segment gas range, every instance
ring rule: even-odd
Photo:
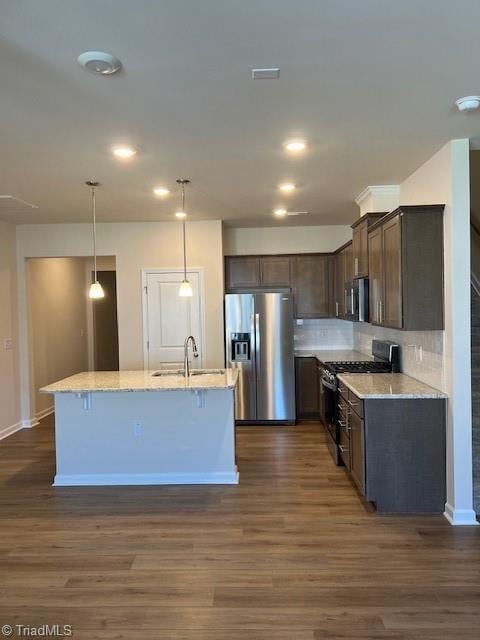
[[[337,375],[342,373],[357,374],[365,374],[388,373],[398,371],[400,367],[399,346],[387,341],[373,340],[372,347],[373,360],[343,361],[334,361],[321,364],[319,368],[320,380],[320,412],[321,418],[327,430],[327,442],[329,449],[336,464],[342,464],[342,459],[340,453],[340,430],[338,414],[338,394]]]

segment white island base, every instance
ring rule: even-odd
[[[83,391],[55,392],[56,472],[54,486],[206,484],[237,484],[239,477],[235,463],[234,388],[219,388],[199,389],[186,388],[173,390]],[[52,392],[48,386],[43,392]]]

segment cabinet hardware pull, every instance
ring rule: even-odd
[[[335,303],[336,307],[336,315],[338,318],[339,314],[339,303],[337,302]]]
[[[348,453],[349,449],[343,446],[344,445],[339,444],[340,451],[343,453]]]

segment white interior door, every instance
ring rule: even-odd
[[[176,363],[183,367],[184,347],[185,338],[190,335],[194,335],[199,353],[199,359],[191,359],[192,367],[202,367],[203,357],[202,307],[200,280],[200,272],[188,272],[188,278],[191,284],[193,292],[193,297],[180,297],[178,293],[180,285],[183,279],[183,272],[167,271],[156,271],[145,273],[145,286],[144,325],[146,332],[145,347],[146,351],[144,361],[147,369],[157,369],[169,364]]]

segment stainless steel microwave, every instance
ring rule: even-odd
[[[369,283],[367,278],[359,278],[345,284],[344,302],[345,306],[345,319],[356,322],[369,322]]]

